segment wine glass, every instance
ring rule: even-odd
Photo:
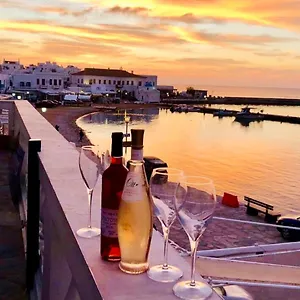
[[[202,282],[195,281],[195,267],[196,253],[200,238],[204,232],[215,209],[216,201],[216,194],[214,185],[212,180],[208,178],[197,176],[185,176],[185,182],[186,190],[185,197],[174,197],[174,204],[177,216],[181,224],[188,236],[190,243],[192,257],[191,274],[191,280],[187,281],[179,282],[173,287],[173,291],[176,296],[182,299],[206,299],[211,295],[212,291],[211,287],[209,285]],[[183,189],[183,187],[179,187],[179,189]]]
[[[101,170],[100,166],[99,149],[97,146],[82,146],[80,151],[79,160],[79,168],[84,182],[86,186],[88,195],[89,215],[89,219],[87,227],[79,229],[77,232],[77,235],[84,238],[91,238],[100,234],[100,229],[98,228],[92,227],[91,222],[91,211],[92,205],[93,191],[98,179]]]
[[[183,171],[171,168],[158,168],[153,170],[150,180],[150,191],[154,204],[154,212],[161,223],[164,237],[164,264],[153,266],[148,271],[148,275],[152,280],[160,282],[172,282],[177,280],[182,277],[183,273],[180,269],[174,266],[168,265],[168,240],[170,228],[176,217],[174,205],[174,198],[181,195],[176,195],[178,185],[183,183],[184,176]]]

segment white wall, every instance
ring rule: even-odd
[[[13,75],[12,79],[13,83],[13,88],[16,89],[55,89],[60,90],[64,88],[64,78],[65,74],[63,73],[47,73],[39,72],[41,73],[35,72],[37,73],[29,74],[17,74]]]
[[[119,78],[117,77],[92,76],[84,75],[72,75],[72,77],[71,81],[73,85],[83,85],[81,84],[90,85],[99,85],[104,87],[108,90],[112,90],[111,89],[115,90],[117,89],[117,85],[123,86],[121,89],[123,90],[132,91],[136,88],[133,88],[139,86],[139,82],[141,82],[141,86],[143,86],[144,78],[126,77]]]
[[[10,79],[9,80],[10,76],[11,75],[5,74],[1,74],[0,72],[0,92],[5,90],[5,89],[9,87]]]
[[[153,88],[141,88],[136,91],[135,96],[138,101],[145,103],[156,103],[160,102],[160,93],[157,89]]]

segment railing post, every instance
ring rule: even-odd
[[[35,274],[39,266],[39,230],[40,208],[40,189],[39,166],[39,159],[38,154],[41,150],[41,140],[34,139],[30,139],[28,143],[28,177],[27,200],[27,225],[26,238],[27,242],[26,249],[27,254],[26,257],[26,274],[27,290],[29,294],[34,286],[34,282]]]

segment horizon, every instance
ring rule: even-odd
[[[71,64],[81,68],[88,67],[133,70],[137,74],[154,74],[158,76],[159,84],[179,86],[205,86],[280,88],[298,88],[300,77],[300,4],[292,0],[263,0],[258,3],[248,0],[206,0],[200,5],[198,0],[185,1],[181,0],[146,0],[142,2],[135,0],[122,1],[118,0],[53,0],[51,6],[44,0],[36,0],[34,4],[24,0],[0,0],[0,11],[2,16],[0,21],[1,43],[0,56],[8,60],[20,60],[22,64],[26,65],[40,61],[54,61],[61,65]]]

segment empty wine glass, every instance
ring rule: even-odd
[[[91,222],[91,215],[92,217],[91,211],[92,207],[93,191],[98,179],[101,170],[100,166],[99,149],[97,146],[82,146],[80,151],[79,160],[79,167],[82,177],[87,189],[88,196],[89,214],[89,218],[87,227],[79,229],[77,233],[80,237],[91,238],[100,234],[100,229],[98,228],[92,227]]]
[[[181,195],[176,195],[177,188],[179,184],[183,184],[183,171],[177,169],[167,168],[158,168],[153,170],[150,180],[150,191],[154,204],[154,212],[161,223],[164,237],[164,264],[153,266],[148,271],[148,275],[152,280],[160,282],[172,282],[177,280],[182,277],[183,273],[180,269],[174,266],[168,265],[168,240],[170,228],[176,217],[174,205],[174,198]]]
[[[173,291],[176,296],[182,299],[206,299],[211,295],[212,291],[211,287],[209,285],[202,282],[195,281],[195,267],[196,253],[200,238],[204,232],[214,211],[216,203],[216,197],[215,188],[212,180],[208,178],[197,176],[186,176],[185,179],[186,193],[185,197],[174,197],[174,204],[176,213],[181,224],[188,236],[190,242],[192,258],[191,273],[191,280],[187,281],[179,282],[173,287]]]

